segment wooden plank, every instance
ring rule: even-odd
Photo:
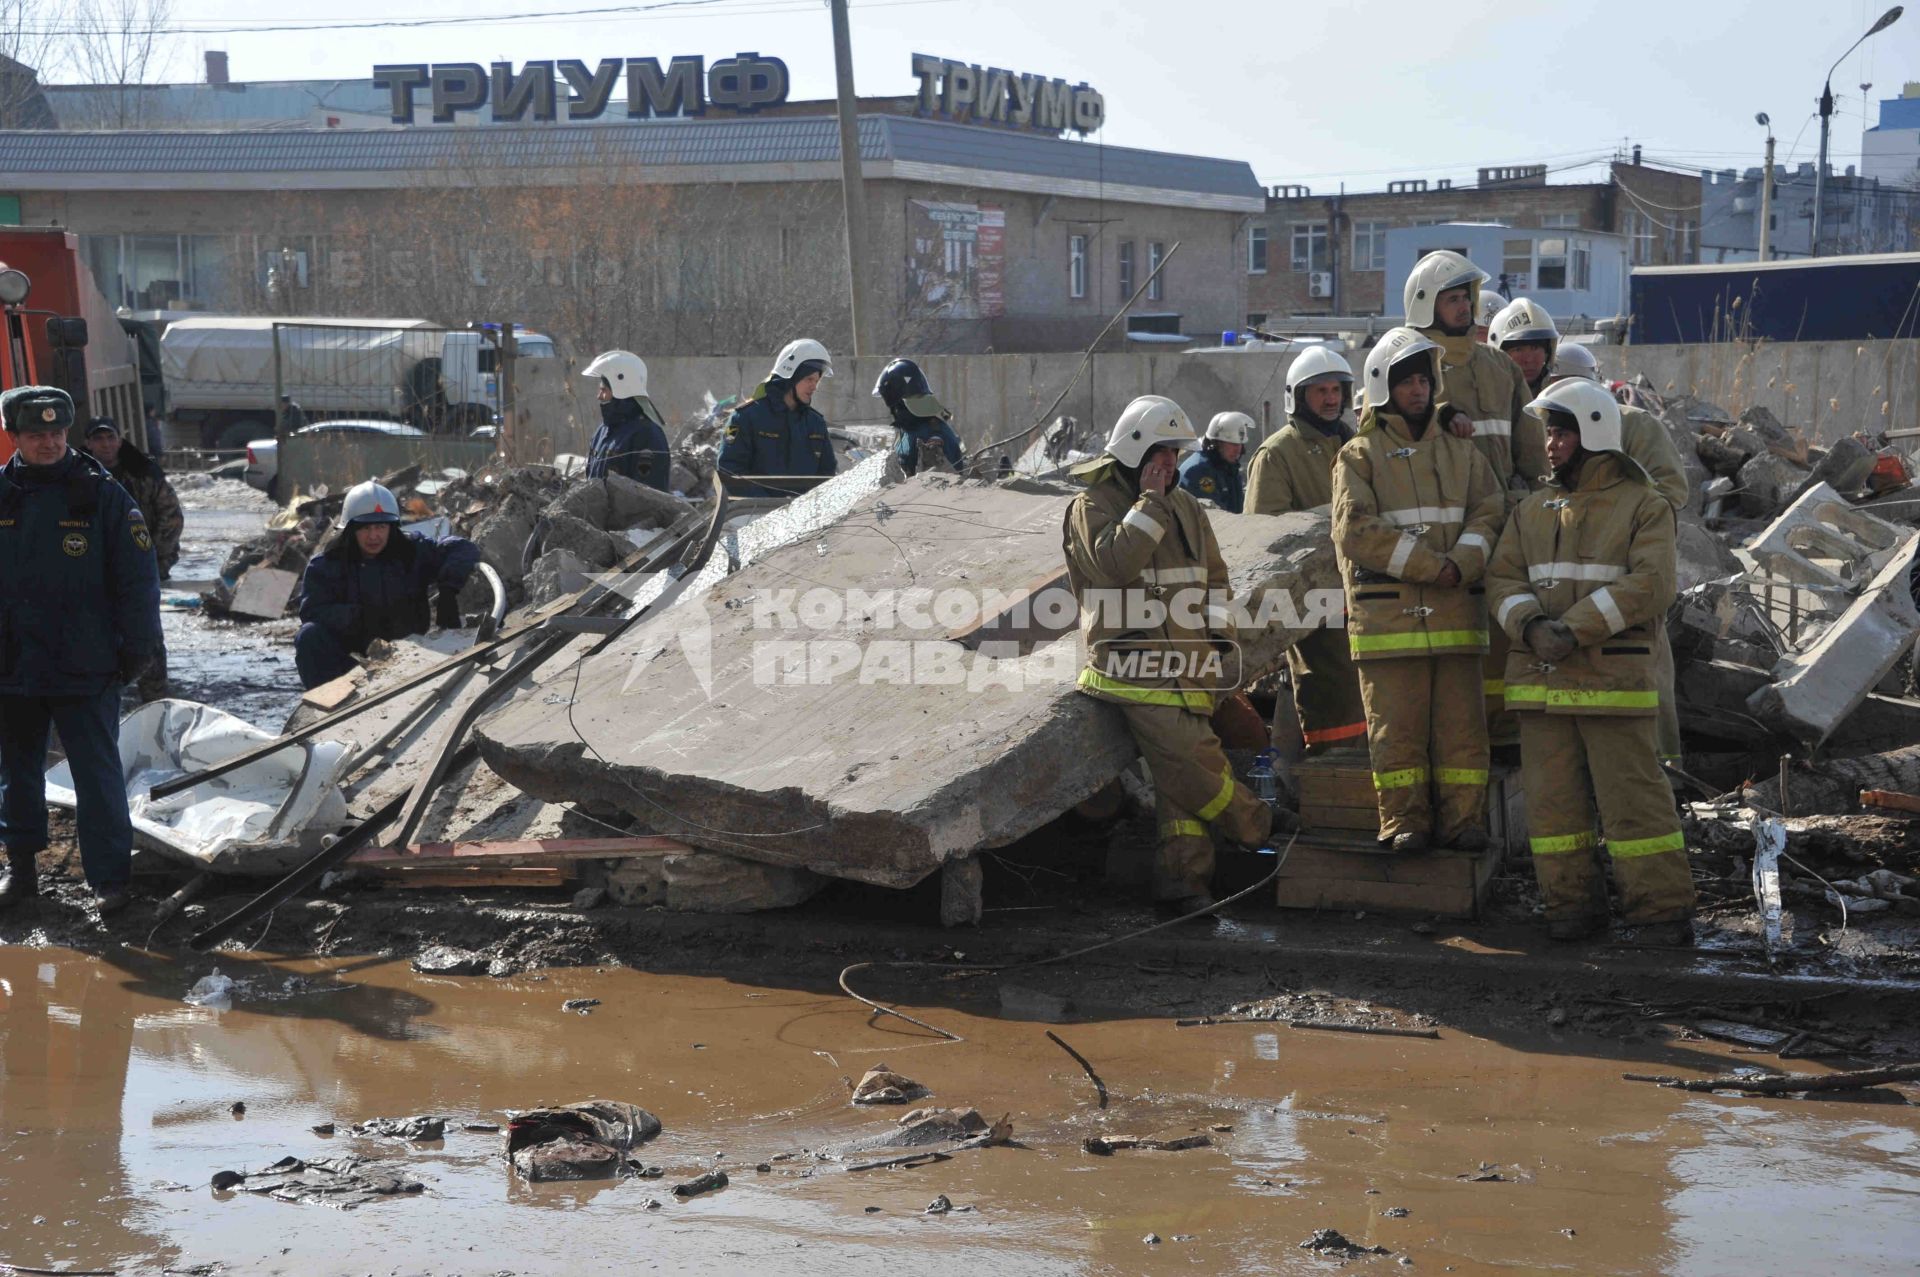
[[[524,864],[559,864],[588,859],[620,859],[637,856],[685,853],[692,850],[688,845],[671,838],[650,835],[613,838],[438,842],[418,844],[404,848],[369,848],[352,856],[347,863],[356,868],[401,868],[413,871],[430,868],[481,867],[507,867]]]
[[[1861,790],[1860,803],[1864,806],[1886,810],[1910,813],[1920,813],[1920,796],[1893,791],[1877,790]]]
[[[1445,888],[1422,884],[1366,882],[1341,879],[1283,878],[1277,885],[1277,904],[1283,908],[1362,910],[1464,919],[1476,916],[1476,893],[1465,888]]]
[[[1370,806],[1365,808],[1325,806],[1302,803],[1299,813],[1301,826],[1305,830],[1348,830],[1377,833],[1379,824],[1378,807]]]
[[[1283,877],[1323,878],[1370,882],[1398,882],[1419,885],[1472,887],[1479,876],[1481,856],[1453,853],[1438,853],[1414,857],[1389,854],[1363,856],[1316,848],[1309,848],[1296,844],[1283,873]]]
[[[322,710],[332,711],[342,705],[356,693],[365,679],[364,669],[357,667],[349,673],[305,691],[302,696],[302,702]]]
[[[479,868],[425,869],[376,868],[375,872],[390,885],[405,888],[459,889],[481,887],[507,887],[519,889],[564,887],[573,877],[567,869],[559,867],[502,867],[487,866]]]

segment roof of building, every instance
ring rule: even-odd
[[[669,119],[587,127],[563,125],[279,130],[0,131],[0,188],[74,189],[360,189],[466,181],[475,168],[519,170],[528,183],[565,182],[585,171],[603,172],[608,165],[642,168],[639,179],[667,182],[837,179],[839,126],[831,117]],[[1264,208],[1264,192],[1247,162],[1120,148],[1010,130],[891,115],[859,118],[860,157],[867,177],[1245,211]]]

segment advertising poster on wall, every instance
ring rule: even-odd
[[[923,314],[954,319],[994,318],[1004,314],[1005,209],[965,203],[913,200],[907,205],[908,296]]]

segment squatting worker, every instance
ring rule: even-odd
[[[895,453],[906,475],[913,476],[921,467],[923,454],[937,454],[938,460],[929,462],[955,472],[964,472],[964,452],[952,423],[953,415],[933,393],[923,370],[911,359],[895,358],[884,367],[872,392],[888,408],[896,432]]]
[[[1576,939],[1604,928],[1607,916],[1605,887],[1596,859],[1595,808],[1621,901],[1622,922],[1648,944],[1691,944],[1695,896],[1680,822],[1656,752],[1655,622],[1675,599],[1675,522],[1672,510],[1624,451],[1618,406],[1604,387],[1570,378],[1550,388],[1528,408],[1545,421],[1554,484],[1523,501],[1502,533],[1488,572],[1489,602],[1514,643],[1508,662],[1506,698],[1520,722],[1529,840],[1550,932],[1557,939]]]
[[[1210,905],[1214,858],[1212,828],[1245,847],[1265,844],[1274,818],[1268,806],[1238,782],[1210,723],[1218,700],[1238,679],[1235,628],[1227,570],[1204,509],[1175,483],[1178,456],[1200,444],[1183,409],[1165,397],[1150,395],[1134,399],[1117,420],[1102,456],[1073,469],[1089,486],[1070,502],[1064,521],[1064,549],[1070,584],[1079,603],[1081,634],[1088,657],[1077,684],[1082,692],[1120,707],[1155,784],[1159,842],[1152,877],[1153,895],[1169,911],[1184,913]]]
[[[158,582],[151,534],[137,505],[93,458],[69,448],[65,438],[75,415],[71,398],[61,389],[26,385],[0,394],[0,419],[18,451],[0,472],[0,563],[6,564],[5,588],[0,591],[0,775],[9,877],[0,891],[0,906],[13,906],[36,895],[35,856],[49,844],[44,775],[50,728],[57,730],[69,761],[77,799],[77,838],[86,879],[104,916],[126,906],[133,834],[118,746],[120,688],[138,677],[158,649],[160,632]]]
[[[1248,445],[1255,433],[1254,421],[1247,414],[1235,411],[1217,413],[1209,423],[1202,438],[1200,451],[1190,454],[1180,463],[1177,480],[1180,487],[1198,499],[1209,502],[1229,513],[1241,513],[1244,508],[1245,488],[1242,465]]]
[[[390,490],[370,480],[349,489],[343,501],[339,534],[330,546],[310,559],[304,574],[299,615],[303,624],[296,637],[296,662],[303,686],[310,689],[352,671],[355,657],[375,639],[392,640],[427,631],[434,622],[446,629],[461,626],[458,592],[480,560],[479,548],[466,538],[450,537],[438,540],[398,529],[397,504]],[[429,592],[437,589],[437,601],[430,607]]]
[[[756,388],[746,403],[733,412],[718,464],[724,476],[824,476],[836,473],[837,463],[824,416],[811,405],[822,378],[833,376],[829,352],[819,341],[799,339],[789,343],[778,355],[766,381]],[[792,493],[762,484],[742,484],[730,489],[742,496],[786,496]]]
[[[184,518],[179,498],[158,462],[128,439],[124,439],[112,417],[98,417],[89,424],[84,439],[86,451],[127,491],[144,517],[152,541],[160,580],[166,581],[179,557]],[[162,698],[169,693],[164,642],[155,648],[154,658],[138,681],[137,692],[141,703]]]
[[[1333,467],[1340,448],[1354,435],[1346,417],[1352,406],[1354,377],[1346,359],[1327,346],[1314,346],[1299,354],[1289,366],[1283,391],[1287,423],[1256,451],[1248,475],[1248,508],[1251,513],[1272,514],[1329,508],[1332,501]],[[1341,626],[1318,629],[1288,651],[1287,657],[1302,736],[1308,754],[1365,744],[1365,713],[1343,619]]]
[[[582,372],[583,377],[597,379],[601,422],[590,442],[585,476],[594,480],[614,473],[666,492],[670,488],[671,454],[660,413],[648,395],[648,368],[638,356],[625,350],[610,350],[597,355]]]
[[[1356,437],[1342,448],[1335,463],[1332,509],[1333,536],[1347,595],[1349,644],[1358,669],[1380,822],[1379,837],[1398,853],[1415,855],[1437,844],[1475,852],[1485,847],[1488,754],[1481,667],[1488,643],[1487,615],[1480,580],[1505,516],[1504,492],[1477,447],[1438,426],[1447,417],[1440,347],[1412,328],[1392,328],[1369,353],[1365,366],[1366,404]]]
[[[1667,428],[1655,417],[1641,408],[1621,406],[1622,437],[1625,453],[1645,471],[1656,491],[1677,515],[1691,499],[1691,486],[1681,456]],[[1681,763],[1683,748],[1676,699],[1674,657],[1664,615],[1656,620],[1657,635],[1653,642],[1660,706],[1656,721],[1660,756],[1664,762]],[[1589,350],[1578,344],[1560,343],[1544,381],[1550,385],[1571,376],[1600,384],[1597,363]]]

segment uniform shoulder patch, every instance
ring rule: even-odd
[[[131,540],[138,549],[144,552],[152,550],[152,540],[149,532],[144,522],[136,520],[129,523]]]
[[[1209,476],[1202,476],[1198,480],[1196,485],[1202,492],[1211,494],[1217,490],[1217,485],[1214,479]]]

